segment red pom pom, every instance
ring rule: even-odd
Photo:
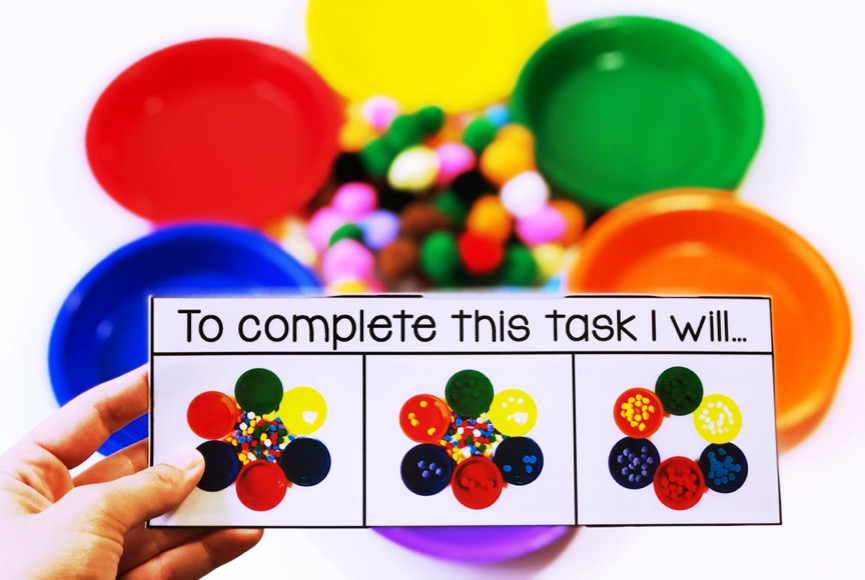
[[[458,244],[461,262],[464,268],[469,274],[478,276],[492,273],[502,264],[504,257],[504,248],[502,244],[490,238],[471,232],[466,232],[459,239]]]

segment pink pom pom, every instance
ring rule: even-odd
[[[331,207],[337,211],[349,221],[354,222],[360,221],[375,209],[377,204],[377,195],[375,190],[371,185],[360,182],[353,182],[345,184],[338,188],[331,203]]]
[[[310,242],[317,252],[323,251],[328,245],[332,234],[340,227],[349,221],[333,208],[328,206],[320,209],[311,218],[307,226],[307,236]]]
[[[567,225],[563,216],[550,205],[544,205],[536,212],[529,216],[517,220],[516,231],[519,238],[528,245],[533,246],[539,244],[556,240],[564,233]]]
[[[473,168],[475,164],[476,160],[474,153],[470,148],[461,143],[445,143],[437,147],[435,151],[439,161],[439,171],[436,180],[437,185],[445,185],[458,175]]]
[[[390,98],[382,96],[375,96],[368,99],[361,107],[361,113],[365,120],[376,129],[381,130],[387,129],[392,120],[399,113],[399,105]]]
[[[372,279],[375,266],[375,259],[372,253],[364,246],[352,238],[345,238],[337,242],[326,251],[322,260],[322,274],[325,284],[331,284],[341,279],[350,278],[367,281]]]

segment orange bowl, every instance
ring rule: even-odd
[[[779,449],[786,450],[805,439],[817,426],[832,404],[849,351],[851,339],[850,313],[845,294],[837,278],[825,259],[797,233],[768,215],[736,199],[731,192],[699,189],[667,190],[637,198],[610,211],[589,228],[584,236],[581,253],[567,279],[571,292],[694,295],[771,295],[774,339],[776,415]]]

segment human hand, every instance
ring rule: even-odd
[[[86,461],[113,432],[147,411],[147,374],[144,367],[85,392],[55,413],[0,457],[0,540],[3,552],[1,577],[103,578],[198,578],[245,552],[259,542],[263,531],[247,529],[144,529],[144,521],[162,514],[179,505],[194,489],[203,472],[204,459],[194,448],[180,452],[163,464],[147,468],[147,441],[142,441],[105,458],[73,478],[70,470]]]

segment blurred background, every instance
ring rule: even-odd
[[[519,559],[482,566],[420,555],[367,530],[269,530],[259,547],[212,575],[231,579],[253,572],[288,577],[384,577],[408,573],[424,578],[450,574],[494,574],[500,578],[619,577],[637,570],[648,579],[683,570],[710,572],[720,566],[734,566],[743,577],[794,578],[848,573],[859,569],[858,535],[865,510],[857,492],[863,478],[861,412],[865,405],[863,353],[856,333],[865,295],[865,263],[859,255],[865,241],[860,217],[862,136],[865,132],[863,65],[865,42],[859,29],[865,8],[842,0],[787,2],[783,6],[733,0],[723,3],[698,3],[675,0],[548,2],[553,29],[596,18],[630,14],[668,19],[699,30],[730,50],[750,72],[759,90],[765,116],[762,142],[735,195],[792,228],[820,253],[836,272],[848,298],[854,332],[850,354],[833,403],[818,428],[779,456],[783,526],[758,527],[636,528],[575,528],[550,545]],[[5,378],[0,390],[8,412],[0,423],[0,447],[5,449],[57,407],[48,372],[48,345],[54,319],[71,289],[88,270],[115,249],[150,232],[153,226],[107,196],[88,165],[85,136],[89,114],[103,89],[128,66],[154,51],[179,42],[210,37],[234,37],[260,41],[303,55],[307,53],[306,1],[266,0],[244,4],[225,0],[133,3],[101,0],[18,2],[2,0],[0,4],[0,200],[0,258],[0,367]],[[801,342],[807,350],[812,336],[802,328]],[[477,551],[485,550],[484,536],[476,539]]]

